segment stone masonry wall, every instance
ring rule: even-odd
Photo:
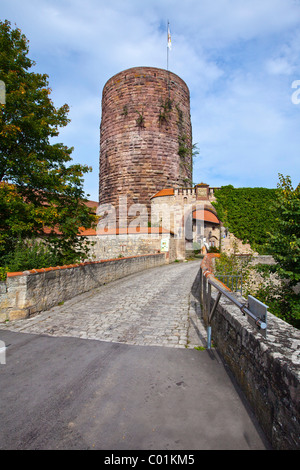
[[[160,252],[161,246],[161,238],[159,237],[152,238],[151,235],[140,233],[142,234],[135,233],[137,234],[121,235],[112,235],[90,236],[86,238],[94,244],[90,248],[89,256],[91,260],[95,260],[96,261],[121,257],[135,256],[140,255],[156,253]]]
[[[268,312],[266,337],[262,336],[248,321],[237,306],[222,296],[215,314],[211,322],[213,343],[227,364],[246,396],[254,412],[273,448],[279,450],[300,450],[300,331]],[[206,258],[215,256],[207,254],[202,263],[202,267],[208,277],[212,276],[212,268],[211,261]],[[214,288],[212,292],[211,309],[217,294]],[[246,300],[240,298],[240,303]]]
[[[150,210],[150,197],[160,190],[167,187],[182,187],[190,184],[192,175],[191,157],[192,137],[190,114],[190,97],[188,87],[180,77],[166,70],[149,67],[136,67],[119,73],[107,81],[104,87],[102,97],[102,111],[100,135],[100,174],[99,197],[100,204],[109,203],[118,208],[119,196],[126,194],[129,208],[133,203],[145,204]],[[190,149],[190,152],[183,152],[183,148]],[[178,154],[181,146],[181,156]]]
[[[28,317],[32,314],[48,309],[58,304],[75,296],[104,284],[131,274],[153,267],[165,264],[168,262],[164,253],[161,253],[94,262],[87,262],[74,265],[33,270],[17,273],[8,273],[6,282],[0,282],[0,322]]]

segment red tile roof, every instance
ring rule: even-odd
[[[164,189],[160,191],[153,196],[152,195],[151,199],[156,197],[167,196],[173,196],[174,194],[174,188],[166,188],[168,189]]]
[[[211,222],[214,223],[219,224],[220,222],[216,215],[212,212],[206,209],[202,210],[197,210],[193,211],[193,219],[199,220],[203,220],[207,222]]]

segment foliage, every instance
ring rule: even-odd
[[[215,273],[216,277],[226,276],[227,275],[238,276],[242,276],[243,283],[247,282],[251,273],[250,265],[252,258],[250,255],[244,256],[238,254],[236,246],[235,245],[234,253],[229,255],[224,252],[220,253],[220,257],[215,259]],[[226,280],[224,277],[223,281],[226,285]],[[228,287],[232,286],[230,281],[229,283],[230,285]]]
[[[279,178],[278,188],[274,202],[274,209],[276,213],[276,224],[274,229],[269,235],[269,239],[266,245],[267,250],[273,257],[277,264],[265,270],[264,275],[264,282],[256,292],[256,296],[261,300],[268,305],[271,312],[298,328],[300,327],[300,297],[299,292],[300,272],[300,183],[294,190],[289,176],[284,177],[280,173]],[[276,274],[277,282],[272,282],[271,277],[272,272]]]
[[[266,245],[268,251],[274,258],[277,263],[276,267],[276,271],[279,277],[284,279],[288,279],[291,285],[296,285],[300,280],[300,184],[293,190],[290,177],[285,177],[280,174],[279,177],[280,181],[274,203],[274,210],[276,214],[276,223],[274,229],[270,231],[269,238]]]
[[[5,281],[6,279],[7,273],[9,272],[9,268],[7,267],[0,267],[0,281]]]
[[[13,252],[21,239],[36,237],[45,237],[50,249],[56,251],[59,257],[70,261],[86,256],[88,249],[85,238],[78,238],[79,227],[89,228],[96,219],[86,205],[83,189],[83,176],[92,169],[84,165],[70,164],[73,148],[69,148],[61,143],[53,143],[53,139],[59,135],[59,128],[66,126],[69,121],[67,117],[69,108],[66,104],[56,109],[50,98],[51,91],[46,74],[35,73],[30,70],[35,64],[28,56],[29,49],[28,41],[18,28],[12,29],[9,21],[0,22],[0,79],[6,84],[6,97],[5,104],[0,104],[0,260],[9,253]]]
[[[128,115],[128,109],[126,105],[124,105],[123,108],[123,110],[121,114],[122,115],[125,117]]]
[[[251,237],[249,230],[245,225],[247,209],[244,213],[240,206],[238,195],[244,196],[240,198],[245,202],[245,193],[252,194],[248,187],[245,192],[235,191],[233,187],[225,187],[223,192],[217,192],[217,199],[218,215],[231,231],[238,237],[244,240],[248,239],[252,245],[259,247],[261,251],[270,254],[275,259],[275,264],[270,266],[265,265],[252,268],[246,264],[243,269],[239,264],[236,253],[230,256],[222,253],[220,259],[216,261],[216,275],[231,273],[235,274],[244,270],[243,277],[247,283],[247,293],[253,295],[268,306],[270,312],[297,328],[300,328],[300,298],[299,294],[300,270],[300,185],[293,189],[290,177],[285,177],[280,174],[276,191],[269,190],[272,197],[265,199],[266,207],[261,209],[266,219],[266,223],[261,223],[259,228],[257,237]],[[265,196],[269,193],[262,191],[259,187],[259,191],[253,193],[257,194],[253,199],[256,208],[254,212],[256,216],[255,221],[256,225],[260,219],[258,212],[257,195]],[[261,281],[258,286],[250,284],[251,272],[256,272],[255,279],[260,275]],[[240,225],[236,217],[238,213],[242,219]],[[245,230],[247,237],[241,231]],[[233,199],[230,203],[230,194]]]
[[[268,311],[290,324],[299,329],[300,327],[300,308],[299,295],[294,291],[286,280],[275,278],[275,281],[270,270],[270,266],[265,266],[265,269],[261,273],[262,280],[258,288],[248,293],[254,296],[259,300],[268,306]],[[258,272],[261,269],[257,268]]]
[[[221,188],[215,191],[216,201],[212,203],[216,209],[219,218],[227,229],[245,243],[250,243],[252,248],[263,254],[265,245],[268,238],[268,232],[272,232],[275,225],[275,214],[272,205],[276,193],[276,189],[260,188],[235,188],[231,185],[221,187]]]
[[[220,249],[215,246],[210,246],[208,250],[206,251],[209,253],[219,253],[220,251]]]
[[[14,251],[12,251],[2,258],[5,265],[9,272],[16,272],[52,266],[56,266],[60,264],[59,256],[53,251],[45,243],[34,240],[27,240],[24,242],[20,240],[16,245]]]
[[[137,109],[136,113],[138,114],[138,118],[136,119],[136,123],[138,127],[143,128],[145,127],[145,122],[144,111],[140,112]]]
[[[197,148],[197,144],[191,145],[188,137],[184,131],[184,117],[183,112],[178,104],[176,104],[177,115],[178,119],[177,118],[178,134],[178,154],[180,158],[180,166],[184,169],[187,174],[192,174],[193,168],[194,159],[199,152],[198,152]],[[187,177],[182,180],[186,186],[192,186],[192,179],[189,177]]]
[[[160,124],[165,123],[163,122],[167,123],[169,119],[172,108],[173,103],[171,99],[169,98],[168,98],[165,100],[161,99],[161,101],[159,117],[158,119]]]

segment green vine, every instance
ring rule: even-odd
[[[193,167],[193,163],[195,156],[199,153],[197,149],[197,144],[189,145],[187,136],[184,132],[183,119],[183,112],[178,104],[176,104],[176,108],[178,117],[177,123],[179,132],[178,143],[178,154],[180,158],[180,166],[188,172],[192,173]],[[184,178],[183,181],[187,186],[193,186],[192,178]]]
[[[177,123],[180,130],[182,130],[183,124],[183,112],[180,108],[178,104],[176,104],[176,108],[178,115],[178,119]]]
[[[191,157],[191,149],[187,144],[187,137],[184,133],[183,135],[179,135],[178,140],[179,147],[178,149],[178,153],[180,157],[182,160],[186,160],[187,157]]]
[[[126,105],[123,107],[123,112],[121,114],[122,116],[127,117],[128,113],[128,109]]]
[[[160,124],[168,122],[172,108],[173,102],[170,98],[168,98],[163,101],[161,98],[160,112],[159,117],[158,119]]]
[[[138,114],[138,118],[136,119],[136,123],[138,127],[143,128],[145,127],[145,120],[144,116],[143,111],[141,113],[138,111],[135,112]]]

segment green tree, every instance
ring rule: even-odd
[[[59,135],[59,129],[67,125],[69,121],[67,116],[69,109],[67,105],[56,108],[50,98],[51,91],[49,87],[48,76],[30,71],[35,64],[28,56],[29,50],[28,40],[18,28],[12,29],[10,21],[0,22],[0,79],[5,83],[6,91],[5,104],[0,104],[0,258],[12,252],[19,241],[32,237],[44,237],[50,248],[62,262],[74,262],[86,256],[88,249],[85,238],[78,238],[79,227],[90,228],[95,221],[95,217],[90,209],[84,204],[83,176],[92,169],[85,165],[71,164],[73,148],[69,148],[61,143],[53,143],[53,139]]]
[[[299,293],[300,281],[300,183],[294,190],[293,188],[290,177],[279,174],[279,182],[277,187],[276,198],[274,202],[274,208],[277,215],[275,229],[269,235],[269,239],[266,245],[268,253],[272,255],[276,263],[273,267],[262,267],[264,271],[264,283],[255,295],[269,306],[269,310],[276,315],[298,328],[300,328],[300,297]],[[272,272],[276,274],[275,283],[270,276]]]
[[[268,234],[268,239],[265,245],[265,252],[271,255],[277,264],[271,266],[263,265],[253,268],[259,276],[260,284],[258,287],[248,287],[248,293],[256,297],[267,305],[270,312],[294,326],[300,329],[300,298],[299,294],[300,280],[300,185],[294,190],[289,176],[285,177],[279,174],[279,181],[273,203],[273,211],[276,215],[275,224],[272,229]]]
[[[274,210],[276,214],[276,223],[272,232],[269,233],[269,239],[266,245],[268,250],[272,255],[276,262],[276,271],[280,278],[289,280],[290,286],[295,286],[300,280],[300,183],[294,190],[293,188],[290,177],[279,174],[279,182],[277,187],[276,198],[274,204]]]

